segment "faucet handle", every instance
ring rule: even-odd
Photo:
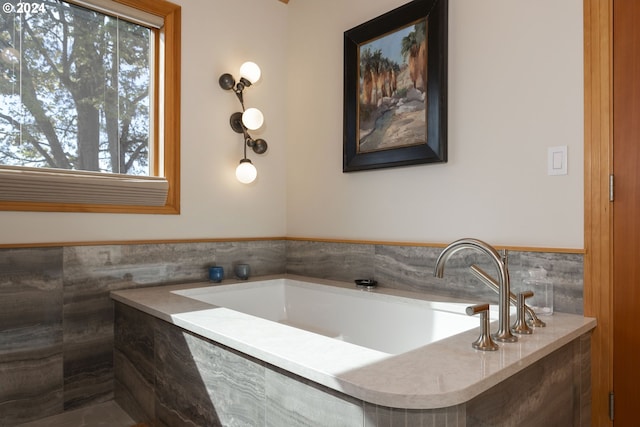
[[[525,310],[528,315],[529,315],[530,319],[528,322],[529,326],[534,327],[532,328],[546,327],[546,323],[538,318],[534,310],[529,307],[530,306],[525,305]]]
[[[472,343],[472,347],[478,350],[485,351],[494,351],[498,350],[498,347],[490,336],[489,304],[477,304],[466,308],[466,314],[470,316],[480,314],[480,334],[477,340]]]
[[[512,328],[512,332],[518,334],[533,334],[533,329],[530,328],[526,321],[525,316],[525,312],[526,308],[525,301],[526,299],[531,297],[534,295],[532,291],[527,291],[517,294],[517,317],[515,322]]]

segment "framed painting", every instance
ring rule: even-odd
[[[349,30],[344,33],[344,101],[343,172],[442,162],[447,162],[447,38],[448,0],[415,0]]]

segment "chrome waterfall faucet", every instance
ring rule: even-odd
[[[453,242],[446,247],[441,253],[437,259],[433,275],[441,279],[444,275],[444,269],[445,265],[451,256],[457,252],[464,249],[471,249],[487,255],[494,263],[498,271],[499,275],[497,280],[499,288],[499,329],[493,336],[494,339],[501,342],[515,342],[519,339],[511,333],[510,324],[510,281],[507,262],[507,255],[506,250],[502,256],[490,245],[480,240],[468,238],[464,238]]]

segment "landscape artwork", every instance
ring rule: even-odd
[[[414,0],[344,32],[344,59],[343,172],[349,172],[423,164],[447,162],[447,79],[448,57],[447,45],[448,19],[448,0]]]
[[[413,24],[360,46],[359,53],[359,83],[358,152],[361,153],[426,143],[427,133],[427,115],[426,102],[427,80],[427,19],[422,19]]]

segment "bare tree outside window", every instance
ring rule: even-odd
[[[32,4],[27,14],[23,3],[13,0],[5,1],[0,16],[0,165],[39,167],[150,176],[149,166],[151,65],[153,32],[146,27],[60,1],[44,0]]]

